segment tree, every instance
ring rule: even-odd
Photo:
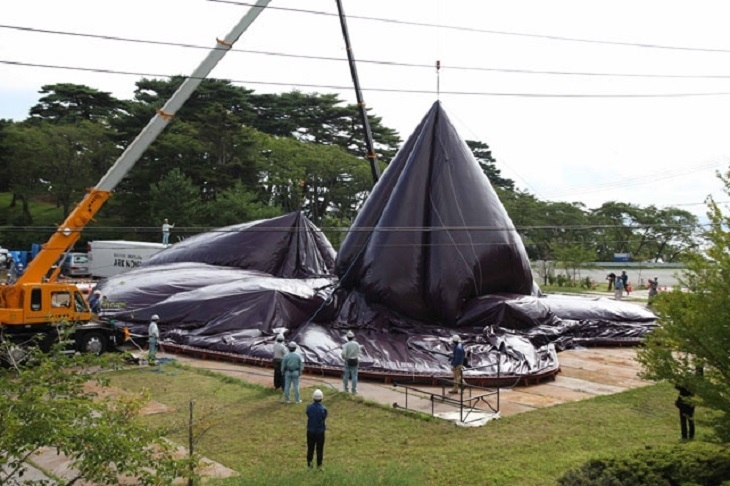
[[[45,150],[40,161],[40,176],[47,182],[48,192],[54,196],[57,202],[63,209],[63,216],[68,215],[72,204],[81,200],[89,187],[93,187],[111,165],[118,152],[103,126],[92,122],[84,121],[71,125],[58,125],[44,124],[39,126],[45,137]]]
[[[487,144],[482,142],[467,140],[466,142],[483,171],[488,178],[492,186],[501,188],[508,191],[515,191],[515,184],[513,180],[501,176],[501,171],[496,166],[496,160],[492,155],[491,150]]]
[[[260,202],[258,194],[247,189],[242,183],[238,182],[234,187],[218,193],[216,199],[204,205],[202,209],[206,225],[213,227],[223,227],[250,221],[271,218],[282,215],[282,210],[275,206],[271,206]]]
[[[10,174],[9,167],[11,162],[10,159],[9,149],[7,145],[7,128],[12,126],[13,122],[10,120],[0,119],[0,192],[9,192],[9,182]]]
[[[150,203],[150,215],[153,221],[160,224],[166,217],[172,223],[186,225],[198,223],[202,204],[199,197],[199,190],[190,179],[183,174],[181,170],[176,168],[167,173],[159,182],[151,185],[149,193]]]
[[[686,387],[695,394],[700,404],[716,411],[711,417],[717,436],[724,441],[730,441],[730,346],[730,255],[730,216],[723,214],[718,204],[710,198],[708,202],[708,218],[711,224],[703,233],[704,244],[701,250],[696,250],[686,255],[686,268],[680,279],[681,288],[668,293],[659,293],[654,303],[655,310],[659,317],[660,327],[650,334],[643,348],[639,350],[638,359],[645,368],[644,377],[655,380],[666,380]],[[720,176],[726,193],[730,195],[730,172]]]
[[[364,132],[357,105],[341,105],[342,101],[337,94],[306,94],[296,90],[288,93],[256,95],[252,95],[252,102],[257,113],[253,126],[262,132],[277,136],[292,137],[304,142],[339,146],[354,155],[363,158],[367,155]],[[386,164],[392,159],[401,140],[395,131],[382,125],[382,118],[368,113],[368,120],[379,159]]]
[[[583,245],[575,243],[570,244],[558,243],[552,243],[550,246],[555,261],[558,267],[564,269],[571,283],[575,284],[578,283],[580,269],[589,267],[591,263],[596,261],[596,254],[594,250],[587,248]]]
[[[698,226],[698,219],[689,212],[675,208],[658,209],[654,206],[642,208],[635,205],[618,202],[607,202],[592,212],[593,223],[597,226],[595,234],[598,247],[599,258],[603,260],[611,260],[614,253],[629,253],[633,255],[644,255],[655,261],[661,260],[668,262],[680,260],[686,251],[696,247],[694,239]]]
[[[355,157],[342,149],[334,146],[303,143],[290,138],[278,138],[261,135],[259,182],[262,202],[279,207],[285,212],[302,210],[315,224],[319,224],[326,216],[352,219],[362,204],[372,184],[368,163],[363,159]]]
[[[6,127],[4,144],[8,163],[7,167],[8,187],[13,195],[10,207],[14,207],[17,201],[22,201],[22,210],[20,215],[7,223],[21,226],[32,225],[33,219],[29,205],[31,197],[45,190],[40,177],[41,169],[40,161],[47,153],[47,139],[42,129],[25,124],[17,123]]]
[[[47,355],[31,347],[28,357],[30,364],[24,365],[10,361],[11,365],[0,370],[0,484],[12,484],[24,482],[24,474],[34,453],[45,447],[53,449],[69,458],[77,475],[65,484],[73,484],[78,481],[94,484],[119,484],[119,476],[134,478],[135,485],[172,484],[175,478],[188,470],[186,461],[174,459],[172,444],[163,439],[162,431],[136,421],[141,407],[149,397],[145,395],[101,396],[97,391],[107,382],[92,370],[120,363],[112,357],[80,356],[67,356],[54,349]],[[0,343],[4,357],[13,356],[6,341]]]
[[[582,203],[552,202],[540,201],[532,195],[526,192],[497,189],[498,194],[513,222],[521,235],[529,257],[534,260],[556,260],[554,250],[559,247],[577,245],[591,251],[595,249],[594,238],[590,226],[590,219]]]
[[[83,121],[107,121],[112,119],[125,109],[126,103],[117,99],[107,92],[103,92],[86,86],[69,83],[61,83],[50,85],[45,85],[41,87],[40,93],[46,95],[39,99],[39,102],[30,109],[31,120],[41,120],[64,124],[71,124]]]

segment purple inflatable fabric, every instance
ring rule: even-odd
[[[144,337],[151,314],[159,314],[161,335],[167,343],[269,363],[277,332],[297,343],[309,369],[338,372],[343,364],[339,351],[351,329],[362,346],[360,369],[364,376],[419,379],[450,376],[451,335],[460,334],[468,356],[467,379],[506,379],[545,376],[559,371],[558,351],[578,345],[638,342],[656,326],[654,314],[637,305],[600,298],[541,295],[533,280],[523,243],[485,175],[437,101],[378,181],[336,255],[326,237],[300,212],[208,232],[177,243],[150,258],[143,266],[100,282],[98,287],[110,302],[103,314],[131,327],[133,333]]]
[[[194,262],[256,270],[278,277],[289,278],[305,278],[331,275],[334,266],[335,252],[331,244],[316,226],[300,212],[293,212],[282,216],[266,220],[261,220],[217,229],[188,238],[150,257],[141,265],[146,267],[177,262]]]
[[[343,286],[360,290],[373,302],[381,303],[398,312],[420,320],[454,325],[462,312],[464,303],[472,298],[498,292],[528,295],[532,293],[533,280],[525,248],[506,211],[467,145],[459,137],[439,103],[435,103],[384,173],[359,213],[338,253],[336,267]]]

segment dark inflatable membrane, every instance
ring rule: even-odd
[[[436,102],[377,183],[349,232],[337,257],[323,234],[301,213],[214,230],[180,242],[151,257],[142,267],[102,281],[98,287],[110,302],[103,315],[129,325],[134,333],[145,337],[150,316],[158,313],[163,340],[182,349],[197,350],[245,362],[270,364],[275,336],[278,332],[297,343],[308,368],[338,373],[344,365],[340,353],[347,330],[354,330],[361,347],[360,371],[361,375],[423,381],[450,377],[451,335],[460,334],[468,355],[467,379],[482,384],[524,381],[554,374],[559,370],[558,351],[579,345],[639,343],[655,325],[655,315],[637,305],[600,298],[542,296],[534,283],[524,247],[505,210],[465,143],[459,138],[440,105]]]
[[[279,217],[220,228],[188,238],[150,257],[141,265],[146,267],[179,262],[194,262],[256,270],[278,277],[289,278],[305,278],[331,275],[334,267],[335,252],[331,244],[316,226],[300,212],[293,212]]]
[[[336,264],[337,274],[345,288],[360,290],[371,302],[384,304],[396,311],[413,318],[450,325],[456,324],[466,301],[478,296],[501,292],[528,295],[532,294],[533,280],[525,248],[510,218],[468,146],[459,137],[439,103],[435,104],[385,171],[359,213],[339,251]]]

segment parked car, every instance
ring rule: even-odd
[[[86,253],[68,253],[63,260],[61,267],[61,274],[70,277],[86,277],[90,276],[89,263],[88,257]]]

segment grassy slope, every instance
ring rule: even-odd
[[[59,224],[62,220],[62,209],[57,207],[53,204],[47,202],[31,200],[29,203],[29,210],[34,219],[34,224],[44,226],[51,226],[55,224]],[[15,208],[10,208],[10,204],[12,200],[12,193],[0,193],[0,216],[2,216],[3,224],[9,224],[7,221],[22,213],[22,202],[17,202]]]
[[[443,484],[536,485],[551,484],[568,469],[598,456],[677,443],[679,435],[673,388],[663,384],[553,407],[500,419],[480,428],[462,428],[446,422],[405,413],[332,392],[326,393],[325,404],[329,410],[327,442],[325,448],[325,473],[311,473],[305,466],[305,405],[281,405],[274,391],[233,379],[166,364],[159,373],[147,368],[115,373],[112,382],[129,390],[151,389],[153,399],[175,407],[177,412],[144,418],[174,427],[173,440],[185,444],[188,401],[195,400],[196,416],[203,424],[214,425],[198,444],[198,452],[240,472],[242,476],[225,484]],[[309,397],[312,390],[305,390],[302,395]],[[698,420],[702,419],[702,410],[698,409]]]

